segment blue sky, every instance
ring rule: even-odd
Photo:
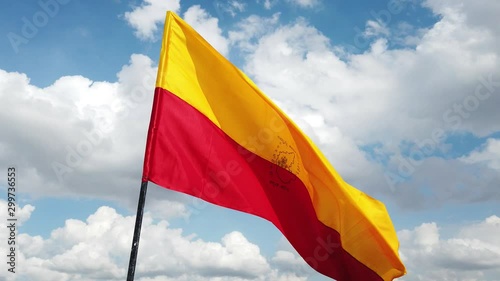
[[[400,237],[402,257],[409,272],[402,280],[495,280],[500,273],[500,241],[496,234],[500,229],[500,111],[500,30],[496,22],[500,4],[492,0],[411,0],[373,1],[273,0],[246,1],[232,0],[204,1],[165,0],[107,1],[43,0],[38,2],[8,1],[2,4],[0,34],[0,113],[0,158],[1,168],[15,165],[19,172],[18,199],[21,224],[18,236],[22,258],[17,280],[123,280],[127,264],[154,85],[147,81],[154,81],[165,11],[173,9],[237,66],[244,70],[319,146],[338,171],[350,183],[385,203]],[[248,215],[205,204],[195,199],[150,184],[143,240],[139,257],[138,280],[252,280],[328,280],[309,269],[282,236],[270,223]],[[58,174],[53,165],[72,162],[69,173]],[[74,152],[90,143],[88,151],[74,159]],[[195,255],[203,250],[210,254],[210,260]],[[1,176],[0,188],[5,191],[6,179]],[[1,277],[12,278],[2,269]],[[0,203],[6,209],[4,197]]]

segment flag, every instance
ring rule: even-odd
[[[404,274],[405,269],[398,255],[398,240],[392,223],[384,205],[348,184],[342,179],[315,145],[246,75],[221,55],[192,28],[174,13],[168,12],[166,18],[151,119],[148,133],[143,174],[143,181],[153,182],[163,187],[195,196],[211,203],[261,217],[274,224],[309,265],[319,272],[340,281],[353,280],[358,281],[391,280]]]

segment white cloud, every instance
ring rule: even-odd
[[[17,235],[18,253],[17,280],[88,280],[123,280],[126,274],[135,217],[118,214],[113,208],[102,206],[84,221],[72,219],[66,220],[65,225],[52,231],[48,238],[21,233]],[[204,280],[208,281],[239,280],[303,280],[307,279],[292,272],[280,272],[278,268],[272,268],[267,260],[260,252],[259,247],[251,243],[241,232],[232,232],[223,236],[219,242],[204,241],[193,234],[186,234],[180,229],[171,228],[166,220],[154,221],[148,211],[144,216],[136,274],[136,281],[153,280]],[[28,205],[22,208],[19,212],[29,212],[33,208]],[[281,266],[287,266],[287,260],[280,259]],[[2,270],[0,277],[7,278],[6,270]],[[4,252],[6,246],[2,242],[0,249]],[[0,206],[6,205],[6,201],[0,200]],[[297,263],[293,258],[290,262]],[[1,234],[6,233],[3,228]]]
[[[341,60],[324,36],[314,28],[302,22],[282,27],[261,38],[258,49],[248,58],[247,69],[261,85],[272,87],[283,91],[267,91],[281,100],[292,99],[293,104],[300,104],[320,111],[327,121],[336,124],[349,135],[353,137],[388,142],[387,136],[400,139],[414,139],[429,133],[435,126],[447,126],[446,130],[455,125],[482,135],[500,130],[499,125],[493,124],[491,118],[486,119],[485,112],[496,113],[489,103],[498,103],[498,98],[490,94],[488,103],[481,102],[476,109],[474,96],[470,97],[481,83],[480,77],[490,77],[495,82],[498,78],[490,75],[496,73],[498,61],[494,56],[479,50],[470,49],[457,41],[467,41],[477,35],[477,40],[482,41],[482,35],[470,30],[470,36],[455,38],[454,31],[467,32],[467,26],[457,26],[444,20],[427,33],[415,50],[388,50],[383,40],[375,40],[368,51],[362,54],[349,56],[347,61]],[[471,108],[471,112],[466,112],[467,118],[460,118],[454,108],[454,103]],[[442,79],[430,84],[431,75],[439,75]],[[316,93],[313,100],[302,92]],[[453,30],[440,30],[443,25],[448,25]],[[431,105],[422,102],[422,99],[434,101]],[[490,44],[490,52],[496,52],[494,46]],[[457,76],[464,77],[464,80],[455,80]],[[458,42],[448,45],[450,39]],[[463,57],[462,61],[457,61],[455,57]],[[399,108],[409,108],[405,112]],[[446,67],[447,73],[440,70]],[[431,69],[428,64],[435,65]],[[433,120],[440,120],[437,124]]]
[[[365,27],[364,35],[367,37],[371,37],[375,36],[375,37],[383,35],[384,36],[388,36],[390,35],[390,31],[388,27],[384,23],[379,20],[368,20],[366,24],[366,29]]]
[[[218,19],[210,16],[207,12],[198,5],[194,5],[189,8],[184,14],[185,21],[189,24],[202,36],[216,49],[222,54],[227,56],[228,50],[228,46],[229,42],[227,38],[223,35],[221,30],[218,25]]]
[[[486,29],[486,31],[494,34],[496,40],[499,40],[500,28],[497,23],[497,16],[500,9],[500,4],[498,1],[480,0],[460,0],[456,1],[452,0],[425,0],[423,5],[431,9],[436,14],[451,17],[458,13],[462,13],[466,15],[463,19],[468,26],[481,29],[482,28]]]
[[[231,44],[237,46],[239,51],[243,52],[247,52],[254,51],[257,46],[257,39],[267,33],[270,29],[275,27],[278,23],[280,18],[280,13],[276,13],[272,15],[274,16],[268,18],[255,15],[252,15],[246,18],[241,20],[236,24],[235,29],[229,31],[229,39]]]
[[[460,230],[459,235],[460,237],[470,239],[478,239],[486,243],[491,243],[489,244],[500,246],[500,236],[496,235],[500,227],[500,218],[494,215],[487,218],[482,222],[470,225],[468,225]]]
[[[135,29],[135,35],[142,40],[151,40],[155,39],[155,33],[158,29],[158,25],[162,24],[164,21],[166,13],[169,10],[173,11],[177,13],[180,9],[180,0],[144,0],[140,6],[136,7],[130,12],[126,12],[124,15],[125,20]]]
[[[272,25],[260,34],[251,29],[257,36],[245,41],[245,30],[229,34],[247,54],[245,69],[261,88],[293,117],[317,142],[338,170],[357,186],[372,193],[383,192],[395,197],[402,207],[438,206],[449,200],[469,201],[500,200],[500,194],[497,188],[500,177],[491,171],[480,169],[477,177],[478,163],[465,163],[457,159],[444,159],[433,155],[446,149],[445,136],[459,132],[468,132],[478,136],[485,136],[500,131],[500,123],[493,121],[500,118],[500,71],[500,53],[495,35],[497,24],[483,21],[481,28],[467,21],[472,10],[459,5],[452,9],[430,8],[442,17],[435,25],[426,30],[414,30],[412,26],[395,24],[398,42],[407,42],[415,48],[389,48],[392,31],[382,23],[369,21],[364,32],[372,37],[367,50],[357,54],[339,51],[322,33],[302,19],[287,25]],[[411,173],[393,187],[384,178],[382,170],[401,167],[401,145],[408,142],[414,144],[412,149],[422,150],[421,143],[431,147],[424,155],[425,160],[413,165]],[[359,148],[375,144],[382,160],[374,161]],[[496,4],[487,7],[496,10]],[[320,126],[315,125],[321,116]],[[484,9],[478,4],[475,9]]]
[[[257,0],[257,3],[262,3],[265,9],[269,10],[280,1],[278,0]]]
[[[223,17],[223,14],[226,13],[234,17],[238,14],[244,11],[245,11],[246,6],[245,2],[244,2],[237,0],[228,0],[224,1],[215,1],[213,5],[214,5],[219,17]]]
[[[461,160],[467,163],[484,163],[490,168],[496,170],[500,170],[500,139],[493,139],[489,138],[484,147],[481,151],[475,151],[466,157],[462,157]]]
[[[0,200],[0,210],[4,210],[0,215],[0,219],[5,222],[8,218],[15,218],[17,219],[16,223],[18,226],[22,226],[31,216],[31,215],[35,209],[35,207],[31,205],[27,204],[21,207],[18,201],[13,201],[15,205],[15,213],[15,217],[9,217],[7,212],[9,205],[8,207],[8,202],[3,200]],[[13,198],[18,199],[20,198],[13,197]]]
[[[309,265],[297,254],[295,250],[292,252],[284,250],[278,250],[272,258],[271,261],[273,266],[279,268],[280,272],[287,272],[295,275],[296,276],[305,276],[309,275],[313,271]],[[307,280],[305,277],[301,280]]]
[[[0,96],[3,101],[0,105],[0,127],[4,128],[5,136],[0,141],[0,163],[17,166],[23,181],[23,187],[21,191],[29,197],[56,197],[65,196],[107,199],[135,209],[140,181],[145,143],[150,115],[156,75],[156,68],[150,58],[143,55],[132,55],[129,64],[125,65],[117,75],[118,82],[93,81],[81,76],[68,76],[62,77],[49,86],[42,89],[30,84],[27,75],[0,70]],[[187,217],[189,212],[183,202],[190,202],[186,197],[152,185],[148,205],[161,217]],[[15,105],[19,109],[15,111],[10,110]]]
[[[407,267],[408,273],[402,280],[406,281],[427,280],[457,280],[462,281],[496,280],[500,273],[500,240],[496,234],[500,232],[500,217],[492,216],[479,223],[463,225],[454,236],[446,239],[440,238],[440,230],[436,223],[425,223],[411,230],[403,230],[398,232],[403,260]]]
[[[287,0],[287,2],[291,3],[298,6],[305,8],[310,8],[315,7],[321,3],[321,1],[319,0]]]

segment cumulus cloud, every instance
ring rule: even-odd
[[[257,46],[257,40],[268,32],[270,28],[275,27],[279,22],[280,17],[280,13],[276,13],[271,17],[263,17],[256,15],[252,15],[239,21],[233,30],[229,31],[229,39],[231,44],[236,46],[239,48],[237,50],[241,52],[246,52],[253,51]]]
[[[259,46],[249,58],[246,68],[259,84],[269,88],[268,92],[281,100],[292,99],[293,103],[300,104],[304,107],[321,110],[327,121],[334,121],[351,136],[361,139],[380,140],[388,143],[387,137],[400,139],[421,137],[435,127],[441,125],[447,129],[458,129],[469,130],[479,135],[491,134],[499,129],[485,113],[497,114],[489,104],[499,102],[494,92],[498,86],[496,48],[492,45],[482,45],[490,51],[484,52],[466,44],[458,44],[462,40],[469,42],[470,38],[476,38],[477,42],[489,43],[490,37],[483,37],[482,31],[473,29],[451,19],[444,19],[424,35],[416,50],[398,49],[393,50],[387,49],[387,40],[375,39],[366,53],[350,55],[346,61],[338,55],[327,39],[315,28],[302,21],[275,29],[260,39]],[[481,99],[488,100],[487,104],[474,95],[477,87],[481,87]],[[430,75],[439,75],[443,80],[434,80],[430,81]],[[310,99],[304,92],[315,93],[315,99]],[[454,104],[466,111],[462,116]],[[465,77],[463,81],[454,80],[456,76]],[[456,61],[457,55],[465,59],[465,61]],[[433,100],[430,105],[421,100]],[[457,33],[465,31],[467,37]],[[429,120],[441,120],[438,124]],[[434,70],[429,67],[429,63],[434,65]],[[278,87],[280,91],[272,91]],[[449,39],[456,42],[448,43]],[[452,55],[448,53],[457,51]]]
[[[143,40],[155,40],[155,33],[158,29],[158,26],[164,22],[166,12],[169,10],[173,11],[177,13],[180,9],[180,0],[171,0],[167,1],[163,0],[144,0],[140,6],[134,7],[132,11],[124,13],[124,17],[128,24],[134,28],[135,32],[134,34],[139,38]]]
[[[482,163],[486,164],[490,168],[496,170],[500,170],[500,139],[489,138],[486,143],[482,149],[478,151],[474,151],[466,157],[461,158],[461,160],[467,163]]]
[[[68,219],[62,227],[53,230],[48,238],[18,232],[18,265],[17,280],[123,280],[126,274],[135,217],[121,215],[112,208],[103,206],[85,220]],[[251,243],[241,232],[229,232],[217,242],[207,241],[197,238],[195,234],[186,234],[180,229],[171,228],[166,220],[155,221],[147,212],[144,217],[136,275],[136,280],[257,280],[305,280],[305,277],[301,277],[292,272],[279,272],[279,268],[272,268],[269,262],[260,252],[259,247]],[[34,208],[26,204],[19,212],[30,213]],[[0,276],[11,280],[5,269],[1,271]],[[0,248],[4,252],[6,246],[3,242]],[[286,265],[287,261],[282,259],[280,263]],[[5,206],[6,202],[2,200],[0,206]]]
[[[278,250],[275,254],[271,259],[271,264],[280,270],[280,272],[283,272],[295,275],[295,276],[306,276],[310,275],[313,270],[296,252],[295,250],[290,251],[286,250]],[[307,280],[306,277],[301,280]]]
[[[469,20],[470,14],[486,8],[465,0],[462,6],[446,1],[428,1],[424,4],[440,17],[436,24],[424,30],[414,30],[412,26],[395,24],[399,44],[414,47],[395,48],[390,46],[392,30],[382,22],[368,21],[364,33],[368,37],[366,49],[360,53],[352,53],[332,44],[321,32],[302,19],[286,25],[273,25],[258,36],[245,41],[245,36],[236,36],[245,32],[258,34],[258,25],[251,25],[250,32],[243,30],[229,35],[247,52],[245,69],[266,94],[271,96],[319,145],[338,170],[358,187],[372,193],[383,193],[395,197],[400,206],[420,208],[450,201],[468,202],[500,199],[498,188],[499,177],[489,170],[479,169],[479,162],[464,162],[457,158],[444,158],[439,155],[448,150],[447,136],[468,132],[481,138],[500,131],[499,115],[500,97],[500,63],[496,32],[498,26],[492,21],[481,20],[481,24]],[[389,171],[400,178],[395,183],[386,177]],[[399,172],[408,160],[410,172]],[[378,155],[366,150],[367,147],[375,147]],[[488,9],[498,9],[497,5],[488,4]],[[475,7],[466,9],[467,4]]]
[[[404,230],[397,232],[400,239],[402,257],[408,269],[408,275],[401,279],[405,281],[428,280],[496,280],[500,273],[500,240],[496,234],[500,231],[500,217],[492,216],[479,223],[463,225],[454,236],[447,238],[441,238],[440,229],[436,223],[425,223],[411,230]]]
[[[31,216],[31,215],[35,209],[35,207],[29,204],[27,204],[23,206],[19,206],[18,202],[15,202],[17,207],[14,212],[16,216],[14,217],[17,219],[16,224],[21,227],[24,223],[24,222],[28,221]],[[0,213],[0,219],[5,222],[8,218],[13,218],[8,216],[8,202],[3,200],[0,200],[0,208],[5,211]]]
[[[0,163],[7,165],[15,164],[24,182],[22,192],[32,198],[69,196],[106,199],[135,208],[140,181],[145,143],[151,109],[156,73],[156,67],[148,56],[134,54],[117,75],[117,82],[96,81],[80,76],[63,76],[48,87],[40,88],[30,84],[29,79],[25,74],[0,70],[0,96],[3,101],[0,106],[0,126],[4,128],[5,136],[0,141]],[[169,217],[187,217],[189,213],[183,202],[189,202],[187,198],[161,188],[152,187],[149,206],[159,214]],[[14,104],[19,110],[12,111]]]

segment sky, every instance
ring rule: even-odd
[[[0,280],[124,280],[127,270],[164,19],[167,9],[178,13],[228,59],[241,69],[309,135],[347,182],[385,203],[399,237],[401,257],[409,273],[398,280],[497,281],[500,275],[500,41],[499,0],[401,0],[379,1],[357,0],[227,0],[205,1],[167,0],[44,0],[36,1],[2,1],[0,11],[0,170],[0,221],[7,221],[7,167],[17,168],[16,200],[18,259],[16,275],[7,272],[6,262],[1,262]],[[308,267],[277,229],[265,220],[208,204],[203,201],[150,184],[147,197],[135,280],[146,281],[179,280],[329,280]],[[0,252],[7,253],[7,227],[0,229]]]

